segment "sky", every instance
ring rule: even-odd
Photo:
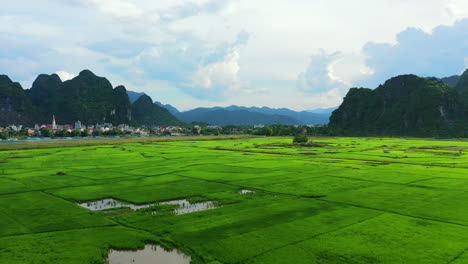
[[[236,105],[251,106],[285,107],[297,110],[336,107],[351,87],[375,88],[389,78],[402,74],[416,74],[420,76],[444,77],[462,73],[468,67],[468,0],[202,0],[21,0],[3,2],[0,14],[0,74],[7,74],[27,90],[39,73],[56,73],[64,80],[71,79],[85,68],[109,79],[113,86],[124,85],[128,90],[147,93],[156,101],[171,104],[181,110],[203,107]]]

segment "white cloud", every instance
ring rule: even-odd
[[[446,77],[456,74],[466,67],[465,57],[468,55],[468,19],[457,21],[454,25],[448,26],[438,26],[428,33],[416,28],[409,28],[401,32],[397,36],[397,44],[379,43],[370,42],[364,46],[363,51],[366,57],[366,64],[374,70],[374,74],[368,79],[363,81],[364,86],[375,88],[379,83],[383,83],[387,79],[398,75],[411,73],[425,77],[429,76],[442,77]]]
[[[22,34],[24,35],[38,37],[38,36],[51,38],[60,36],[60,30],[56,26],[48,25],[45,23],[39,23],[32,18],[24,16],[16,15],[0,15],[0,31],[4,34]]]
[[[239,69],[239,53],[233,48],[225,57],[223,61],[206,65],[192,75],[190,87],[198,93],[206,93],[201,98],[214,98],[218,99],[226,94],[238,91],[240,88],[240,82],[238,77]]]
[[[327,54],[323,49],[317,54],[311,56],[311,60],[305,72],[300,73],[297,80],[297,87],[302,91],[306,93],[322,93],[336,88],[340,88],[346,85],[346,82],[339,77],[334,74],[334,66],[341,55],[338,51],[332,54]]]
[[[343,53],[334,61],[333,61],[329,68],[329,74],[331,78],[337,80],[347,86],[347,88],[351,87],[355,83],[360,80],[364,79],[374,74],[374,70],[367,66],[365,60],[366,59],[364,55],[360,53]]]
[[[70,80],[77,76],[76,74],[69,73],[65,71],[57,71],[56,73],[60,78],[63,82],[64,81]]]
[[[464,0],[449,0],[447,6],[447,10],[450,15],[457,19],[461,19],[467,17],[468,15],[468,1]]]
[[[210,14],[219,12],[225,9],[229,9],[232,3],[237,0],[208,0],[203,2],[197,1],[186,1],[184,2],[166,9],[163,9],[159,11],[160,16],[164,21],[169,22],[186,18],[188,17],[197,16],[204,13]]]
[[[138,18],[142,16],[144,12],[144,10],[140,8],[135,4],[130,1],[124,0],[79,0],[82,4],[91,8],[96,8],[100,12],[104,14],[116,17],[125,18]]]
[[[468,16],[468,0],[363,0],[359,2],[344,0],[294,0],[290,1],[274,0],[99,0],[42,1],[25,0],[3,2],[0,20],[0,71],[17,80],[32,80],[40,73],[48,73],[61,69],[74,73],[86,68],[110,79],[114,85],[125,83],[129,89],[141,90],[139,85],[165,100],[180,107],[198,104],[262,104],[279,107],[306,108],[322,107],[337,103],[346,89],[361,82],[374,71],[375,79],[384,79],[382,72],[396,73],[393,69],[383,67],[386,63],[383,57],[390,49],[384,49],[382,56],[374,56],[361,48],[370,42],[394,46],[403,43],[396,35],[409,27],[421,29],[426,34],[439,25],[451,25],[456,21]],[[459,66],[451,68],[441,63],[441,68],[428,68],[427,73],[435,75],[459,70]],[[408,72],[419,66],[413,62],[435,61],[424,56],[398,69]],[[440,51],[466,44],[460,36],[456,42],[444,43]],[[239,32],[249,32],[248,42],[236,44]],[[457,63],[467,65],[467,54],[461,54]],[[368,59],[366,66],[365,56],[381,58],[375,63]],[[159,92],[163,82],[165,92]],[[341,51],[338,55],[332,56],[334,51]],[[427,50],[423,42],[421,50]],[[322,48],[323,54],[317,53]]]

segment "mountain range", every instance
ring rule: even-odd
[[[390,79],[375,89],[363,88],[351,88],[338,109],[319,109],[308,111],[295,111],[284,108],[230,106],[226,107],[198,108],[187,111],[180,111],[173,106],[155,101],[146,94],[129,91],[122,85],[114,87],[106,78],[97,76],[89,70],[84,70],[71,80],[62,81],[57,74],[40,74],[29,89],[24,90],[19,83],[12,81],[7,75],[0,75],[0,126],[15,124],[33,125],[50,123],[53,114],[59,124],[72,124],[78,120],[87,125],[99,123],[128,124],[140,126],[164,126],[195,122],[204,122],[215,125],[247,125],[280,123],[293,125],[308,124],[326,124],[330,119],[329,130],[338,135],[361,136],[416,136],[439,137],[468,137],[468,70],[462,74],[440,79],[432,77],[425,78],[414,75],[401,75]]]
[[[299,125],[310,124],[319,125],[328,123],[328,119],[331,113],[316,113],[304,111],[299,112],[284,108],[276,109],[265,107],[260,108],[256,107],[248,107],[236,106],[223,107],[199,108],[183,112],[175,113],[176,117],[185,122],[190,123],[196,121],[200,121],[218,125],[241,125],[272,124],[280,123],[290,125]]]
[[[13,82],[7,75],[0,75],[0,127],[12,124],[22,124],[31,126],[35,124],[50,124],[54,114],[59,124],[72,124],[78,120],[87,125],[99,123],[128,124],[143,126],[148,125],[176,125],[183,124],[166,109],[152,103],[152,99],[146,95],[132,103],[124,86],[118,86],[114,88],[106,78],[97,76],[89,70],[83,70],[75,78],[63,82],[57,74],[42,74],[37,77],[30,89],[24,90],[18,82]]]
[[[296,111],[285,108],[253,107],[246,107],[233,105],[226,107],[197,108],[186,111],[181,111],[169,104],[163,104],[157,101],[154,103],[165,108],[180,120],[187,123],[198,122],[204,122],[215,125],[251,125],[264,124],[264,125],[280,123],[288,125],[300,125],[309,124],[320,125],[327,124],[332,111],[337,108],[309,110],[310,111]],[[130,91],[127,92],[132,101],[145,94]]]
[[[63,82],[57,74],[41,74],[35,80],[30,89],[23,89],[18,82],[13,82],[7,75],[0,75],[0,126],[6,126],[12,124],[22,124],[31,126],[36,123],[41,124],[51,123],[52,115],[55,115],[58,124],[71,124],[79,120],[84,124],[108,123],[119,124],[128,124],[142,126],[165,125],[179,125],[194,122],[204,122],[216,125],[247,125],[280,123],[293,125],[306,124],[326,124],[332,109],[321,109],[316,112],[310,111],[303,111],[299,112],[284,108],[280,109],[236,106],[205,108],[198,108],[182,112],[169,104],[164,104],[152,100],[146,93],[129,91],[123,86],[114,87],[106,78],[97,76],[89,70],[83,70],[75,78]]]
[[[331,114],[329,126],[336,134],[358,136],[401,136],[446,137],[468,137],[468,69],[460,76],[454,76],[442,79],[432,78],[424,78],[413,75],[402,75],[390,79],[375,89],[361,88],[351,88],[339,108]]]

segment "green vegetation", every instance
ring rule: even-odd
[[[298,134],[294,136],[293,143],[304,144],[308,142],[309,140],[309,139],[306,135],[302,134]]]
[[[173,116],[167,109],[155,104],[152,100],[148,95],[144,94],[137,99],[132,105],[132,112],[135,118],[135,122],[138,124],[143,124],[151,126],[176,125],[182,125],[182,123]]]
[[[392,78],[374,90],[363,88],[354,88],[350,89],[341,106],[331,114],[329,125],[334,134],[341,135],[364,136],[403,136],[426,137],[468,137],[468,70],[458,78],[454,78],[457,82],[456,87],[452,87],[454,80],[427,78],[423,78],[413,75],[403,75]]]
[[[458,140],[314,137],[313,144],[292,144],[292,137],[213,137],[124,139],[66,142],[53,142],[0,144],[0,257],[6,263],[105,263],[109,248],[126,249],[143,248],[145,243],[159,243],[167,247],[175,247],[192,256],[193,263],[299,263],[389,263],[461,264],[468,262],[468,213],[465,206],[468,201],[468,141]],[[101,200],[111,198],[135,204],[156,203],[178,199],[187,199],[193,203],[213,201],[219,208],[179,215],[173,214],[174,205],[156,205],[134,211],[127,208],[93,211],[77,206],[78,202]],[[252,190],[243,195],[240,190]]]
[[[0,75],[0,126],[7,126],[13,124],[20,124],[32,127],[35,123],[42,124],[49,124],[53,115],[55,115],[59,124],[73,124],[78,120],[87,125],[93,125],[97,123],[129,124],[141,126],[182,124],[164,108],[154,104],[149,96],[145,95],[146,101],[142,100],[133,104],[131,103],[124,86],[118,86],[114,88],[106,78],[97,76],[88,70],[83,70],[78,76],[68,81],[62,82],[57,74],[48,75],[42,74],[38,76],[29,90],[24,90],[18,82],[12,82],[7,75]],[[145,104],[149,99],[150,105]]]
[[[0,125],[15,123],[16,121],[21,120],[24,122],[31,122],[28,115],[33,111],[33,106],[31,100],[18,82],[13,82],[8,76],[4,75],[0,75]]]

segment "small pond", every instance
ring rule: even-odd
[[[195,212],[201,211],[218,208],[212,201],[203,202],[195,203],[191,203],[185,199],[175,200],[158,203],[144,204],[139,205],[121,201],[114,199],[110,198],[106,199],[81,203],[78,203],[78,205],[84,208],[94,211],[104,210],[118,208],[128,207],[135,210],[146,208],[159,204],[165,205],[163,204],[179,205],[174,211],[175,215],[180,215]],[[159,212],[153,212],[153,214],[157,214]]]
[[[171,250],[167,250],[158,245],[146,245],[144,249],[134,251],[130,250],[115,250],[111,249],[109,253],[108,260],[109,264],[190,264],[191,260],[191,257],[181,253],[175,249]]]
[[[185,199],[179,199],[181,200],[177,200],[162,202],[159,204],[166,204],[179,205],[179,207],[174,210],[175,215],[180,215],[195,212],[201,211],[218,208],[214,203],[210,201],[206,202],[192,203]]]
[[[86,202],[77,204],[84,208],[94,211],[110,209],[117,208],[128,207],[134,210],[151,207],[152,206],[156,204],[143,204],[141,205],[129,203],[109,198],[110,199],[105,199],[97,201]]]

